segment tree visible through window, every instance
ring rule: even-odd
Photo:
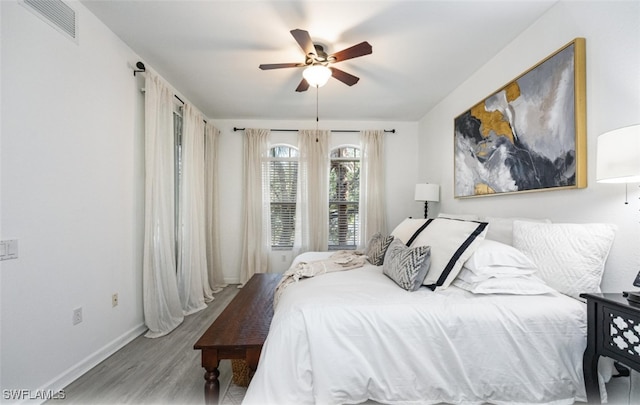
[[[278,145],[270,148],[269,159],[270,208],[271,224],[271,241],[272,248],[292,248],[294,243],[295,227],[296,200],[298,168],[298,150],[293,147],[285,145]]]
[[[178,257],[179,245],[178,238],[182,229],[179,213],[181,208],[180,199],[180,189],[182,181],[182,168],[183,166],[182,145],[183,125],[182,106],[177,106],[174,104],[173,118],[174,140],[174,213],[174,234],[175,236],[174,245],[176,257]]]
[[[356,249],[359,238],[359,206],[360,174],[360,149],[355,147],[348,147],[342,146],[331,151],[329,195],[329,249],[333,250],[346,249]]]

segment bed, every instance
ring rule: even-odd
[[[263,348],[258,367],[244,399],[244,404],[354,404],[372,400],[387,404],[481,403],[510,404],[540,403],[563,404],[586,400],[582,368],[582,358],[586,343],[586,311],[584,303],[556,283],[540,277],[549,269],[538,235],[545,239],[566,238],[565,232],[580,240],[580,233],[570,226],[544,223],[512,221],[509,231],[518,250],[503,242],[490,242],[490,222],[441,218],[424,228],[424,220],[400,224],[389,237],[377,236],[390,241],[382,264],[368,263],[361,267],[304,278],[290,284],[279,295],[268,337]],[[586,241],[579,241],[573,260],[588,260],[601,267],[599,276],[576,282],[597,290],[615,229],[601,224],[589,224]],[[403,242],[399,249],[416,249],[418,245],[426,246],[426,276],[417,270],[418,281],[410,280],[405,289],[389,272],[387,266],[397,241]],[[526,257],[544,256],[535,263],[535,273],[513,264],[489,266],[494,273],[513,271],[519,274],[489,277],[485,290],[472,282],[481,261],[496,260],[495,247],[521,253],[528,245],[535,245]],[[327,260],[333,252],[309,252],[297,257],[292,267]],[[469,232],[451,236],[448,227],[461,224],[476,231],[478,224],[487,224],[469,241]],[[428,278],[440,266],[449,268],[449,274]],[[609,377],[611,366],[602,367],[602,381]],[[570,285],[577,279],[562,275]],[[601,247],[599,251],[592,243],[594,238]],[[601,383],[602,396],[606,401],[606,391]],[[559,242],[550,240],[551,245],[557,249]],[[531,241],[518,242],[522,235]],[[486,244],[493,247],[487,254]]]

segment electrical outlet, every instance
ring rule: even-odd
[[[82,306],[73,310],[73,314],[72,321],[73,325],[76,325],[82,322],[83,320]]]
[[[118,304],[118,293],[114,293],[112,296],[112,307],[116,307]]]
[[[6,240],[0,241],[0,260],[4,260],[17,259],[18,257],[18,242],[17,238],[12,240]]]

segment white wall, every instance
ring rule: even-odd
[[[78,13],[79,44],[72,42],[15,1],[1,1],[2,30],[1,239],[19,239],[19,259],[1,262],[1,389],[60,389],[116,349],[143,331],[142,314],[141,258],[143,209],[143,123],[141,85],[133,76],[130,64],[138,59],[133,52],[78,2],[69,3]],[[83,307],[84,321],[76,326],[72,326],[72,311],[78,307]],[[120,305],[112,309],[111,295],[118,292]]]
[[[213,120],[214,124],[221,130],[220,147],[221,152],[220,163],[223,175],[220,181],[220,190],[225,196],[220,203],[222,212],[221,227],[222,258],[225,280],[230,283],[238,283],[242,241],[242,152],[244,131],[233,132],[233,128],[264,128],[311,129],[315,128],[315,119],[311,116],[309,121],[224,120]],[[417,140],[418,128],[417,123],[379,121],[381,122],[358,122],[324,121],[320,120],[319,129],[396,129],[396,133],[385,133],[385,155],[386,163],[385,178],[387,213],[387,223],[390,230],[406,216],[422,216],[422,205],[413,201],[413,189],[416,180],[417,160]],[[287,269],[292,259],[290,252],[276,251],[272,256],[272,271],[283,271]],[[331,138],[332,146],[344,144],[358,144],[358,134],[348,133],[333,133]],[[287,143],[297,146],[296,133],[272,132],[273,143]]]
[[[420,122],[420,153],[419,171],[439,181],[442,187],[440,211],[451,213],[477,213],[481,215],[548,218],[555,222],[606,222],[618,224],[619,230],[609,258],[602,285],[603,291],[616,292],[635,288],[631,285],[640,267],[640,206],[638,185],[630,185],[630,205],[624,205],[624,185],[599,184],[595,182],[596,137],[606,131],[640,122],[640,2],[600,2],[559,2],[488,63],[428,113]],[[453,199],[453,119],[576,37],[586,37],[587,86],[588,189],[555,191],[465,199]]]

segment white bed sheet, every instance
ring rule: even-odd
[[[415,292],[405,292],[382,273],[382,268],[369,265],[359,269],[323,275],[301,281],[288,287],[280,298],[258,366],[242,404],[344,404],[359,403],[370,399],[387,404],[478,403],[512,404],[539,403],[562,404],[586,400],[582,369],[582,358],[586,343],[586,311],[584,303],[558,293],[539,296],[488,295],[477,296],[453,286],[436,293],[425,288]],[[296,260],[313,260],[323,258],[327,254],[307,253]]]

